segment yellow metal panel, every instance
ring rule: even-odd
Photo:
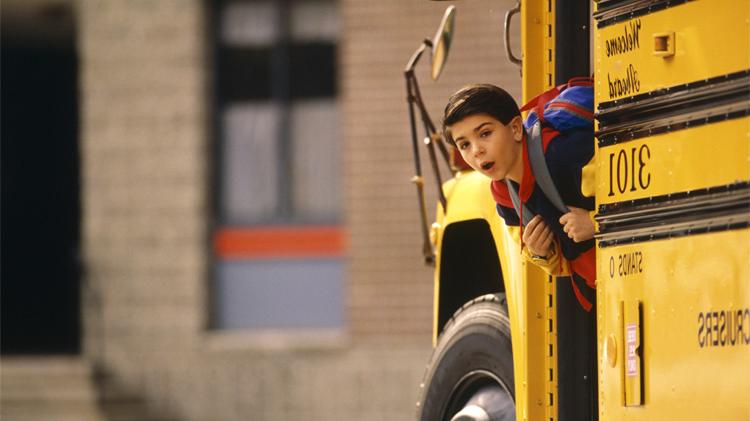
[[[602,28],[596,31],[595,40],[596,72],[596,102],[600,103],[748,69],[750,65],[750,8],[747,1],[725,0],[701,0],[689,2]],[[670,32],[673,36],[671,44],[661,42]],[[673,55],[663,53],[664,48],[673,48]]]
[[[551,87],[554,80],[554,32],[552,28],[554,21],[554,1],[521,1],[522,35],[522,58],[523,62],[522,71],[522,102],[524,103]]]
[[[551,410],[549,394],[556,384],[550,384],[548,372],[551,367],[556,373],[556,368],[550,366],[550,341],[554,335],[549,329],[550,320],[548,311],[547,298],[553,284],[542,270],[530,263],[523,261],[524,275],[527,291],[526,297],[527,303],[527,331],[525,332],[526,346],[525,352],[521,355],[522,363],[525,367],[524,380],[527,397],[527,406],[520,411],[517,408],[517,420],[530,420],[549,419]],[[514,359],[518,359],[514,353]]]
[[[750,229],[743,229],[598,249],[598,297],[600,420],[660,420],[669,419],[702,420],[747,420],[750,414],[750,283]],[[626,371],[625,342],[609,339],[618,336],[627,318],[618,310],[622,303],[642,302],[642,344],[643,406],[626,407],[623,400]]]
[[[597,204],[603,204],[717,186],[750,179],[750,118],[741,118],[673,132],[599,148],[597,163]]]
[[[517,420],[553,420],[557,418],[557,349],[555,311],[554,283],[550,277],[540,269],[532,264],[522,261],[521,277],[513,280],[514,284],[520,282],[526,289],[525,294],[516,298],[525,301],[525,310],[517,314],[525,318],[527,330],[523,332],[524,341],[516,353],[516,336],[514,336],[514,363],[524,371],[516,371],[517,393],[524,394],[523,401],[517,401]],[[554,44],[555,0],[548,1],[521,1],[523,67],[522,68],[522,103],[526,102],[554,85]],[[554,327],[550,332],[549,326]]]

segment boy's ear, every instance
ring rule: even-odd
[[[442,135],[443,135],[443,139],[448,143],[455,146],[455,142],[453,139],[450,127],[444,127]]]
[[[514,140],[517,142],[521,142],[523,138],[524,128],[521,116],[515,116],[510,122],[510,127],[513,134]]]

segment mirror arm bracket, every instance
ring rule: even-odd
[[[411,73],[412,75],[416,65],[424,52],[426,48],[432,48],[432,41],[426,38],[413,54],[407,64],[405,70],[405,74]]]
[[[506,55],[509,61],[519,67],[519,69],[522,68],[522,59],[515,57],[511,49],[510,42],[510,26],[511,20],[513,16],[521,11],[521,0],[518,0],[513,8],[507,11],[504,22],[504,42],[506,51]]]

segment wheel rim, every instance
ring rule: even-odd
[[[515,405],[508,387],[494,374],[486,370],[474,370],[463,376],[456,384],[450,394],[442,419],[446,421],[502,421],[515,419]]]

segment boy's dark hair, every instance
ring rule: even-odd
[[[479,114],[488,114],[502,123],[507,125],[514,117],[521,115],[517,104],[510,94],[498,87],[490,84],[476,84],[464,87],[451,96],[445,108],[443,122],[443,132],[446,140],[451,144],[455,143],[448,127],[460,121],[469,116]]]

